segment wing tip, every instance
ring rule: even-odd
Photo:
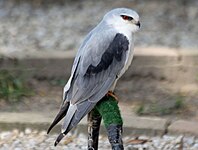
[[[54,120],[51,125],[49,127],[47,131],[47,134],[49,134],[52,129],[58,122],[54,123],[56,122]]]
[[[61,120],[62,120],[62,118],[66,115],[69,105],[69,103],[65,103],[61,108],[57,115],[56,116],[54,120],[51,124],[47,131],[47,134],[49,134],[49,133],[56,124]]]
[[[56,140],[54,144],[55,148],[61,140],[62,140],[65,135],[66,134],[63,133],[59,134],[59,135]]]
[[[52,125],[48,128],[47,133],[48,135],[53,127]]]

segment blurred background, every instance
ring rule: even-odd
[[[1,0],[0,5],[1,28],[0,31],[1,39],[0,43],[1,47],[1,53],[43,51],[61,51],[76,50],[86,34],[101,20],[104,14],[112,8],[121,7],[127,7],[132,8],[138,12],[141,16],[142,28],[141,32],[138,33],[136,41],[136,46],[147,47],[156,46],[160,46],[176,48],[197,48],[197,33],[198,29],[197,25],[197,1],[195,0],[158,1],[154,0],[148,1],[143,0],[113,1],[110,0],[106,1],[92,1],[87,0],[83,1],[77,0],[72,1],[70,0],[59,0],[55,1],[51,0]]]
[[[16,0],[0,0],[0,110],[1,114],[9,113],[31,113],[38,112],[45,116],[46,114],[51,120],[56,113],[61,103],[62,95],[62,90],[69,76],[72,63],[76,52],[86,34],[97,25],[105,13],[114,8],[119,7],[126,7],[131,8],[139,13],[141,20],[141,29],[135,36],[135,57],[132,65],[124,76],[117,85],[116,92],[120,100],[120,107],[123,114],[131,114],[135,116],[159,117],[173,120],[180,119],[185,119],[194,121],[198,121],[198,40],[198,0],[152,0],[148,1],[144,0],[102,0],[98,1],[94,0]]]

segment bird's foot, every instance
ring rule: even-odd
[[[110,91],[107,91],[109,92],[105,95],[107,96],[111,96],[112,97],[117,101],[118,101],[118,97],[116,96],[114,92]]]

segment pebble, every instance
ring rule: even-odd
[[[59,134],[51,134],[47,135],[45,131],[38,131],[28,128],[23,131],[25,132],[14,129],[13,131],[4,131],[0,132],[0,150],[8,150],[6,149],[13,150],[44,150],[42,149],[49,150],[61,149],[68,150],[74,149],[77,150],[87,150],[87,136],[84,134],[69,133],[67,137],[62,140],[57,147],[57,148],[53,146],[55,140],[58,135]],[[178,135],[173,136],[165,135],[161,137],[159,136],[155,136],[151,137],[144,135],[142,135],[137,138],[138,137],[130,137],[128,136],[123,138],[124,144],[126,150],[157,150],[155,149],[164,150],[198,150],[198,138],[191,136]],[[99,149],[104,150],[109,150],[112,148],[111,147],[106,136],[102,135],[99,138]],[[136,138],[140,140],[147,140],[147,142],[143,144],[138,144],[130,143],[131,140],[136,139]]]
[[[30,134],[32,132],[30,128],[26,128],[25,130],[25,134]]]

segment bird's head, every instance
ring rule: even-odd
[[[134,11],[130,9],[124,8],[118,8],[114,9],[110,11],[105,15],[103,19],[108,25],[112,26],[117,29],[119,30],[123,30],[127,31],[134,32],[138,31],[140,27],[139,15]]]

